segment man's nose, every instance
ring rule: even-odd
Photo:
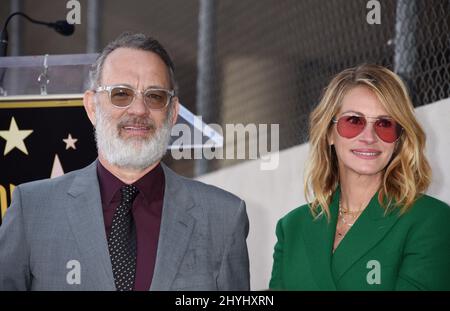
[[[127,112],[130,114],[139,115],[143,115],[147,113],[148,111],[148,109],[144,101],[144,98],[142,94],[137,92],[133,100],[133,101],[129,107],[128,106]]]

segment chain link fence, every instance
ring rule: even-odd
[[[380,24],[369,24],[366,17],[372,8],[368,0],[285,0],[281,1],[265,0],[247,0],[243,1],[218,1],[216,7],[209,12],[215,16],[215,39],[213,80],[217,82],[208,106],[203,105],[198,114],[217,116],[216,120],[206,120],[221,124],[234,123],[251,124],[276,123],[280,125],[280,150],[307,142],[308,114],[318,102],[323,89],[334,75],[343,69],[365,63],[378,63],[395,71],[407,82],[415,106],[420,106],[448,97],[450,93],[450,0],[380,0]],[[229,159],[209,162],[205,171],[210,171],[233,164],[239,161]]]
[[[124,30],[145,32],[159,39],[174,58],[182,103],[208,123],[219,123],[225,130],[225,124],[279,124],[280,151],[306,142],[308,137],[307,126],[309,113],[318,102],[323,89],[334,75],[343,69],[363,63],[375,63],[387,66],[400,74],[409,87],[415,106],[421,106],[450,96],[450,0],[247,0],[243,1],[233,0],[220,1],[206,0],[190,1],[128,0],[127,9],[123,11],[123,0],[109,0],[103,2],[100,19],[102,27],[102,47]],[[61,44],[53,37],[42,34],[38,45],[35,39],[37,29],[25,24],[24,44],[27,55],[47,53],[59,54],[82,52],[84,23],[81,24],[72,45]],[[177,171],[188,176],[195,176],[231,165],[244,160],[174,160],[168,155],[165,160]],[[57,18],[51,13],[57,9],[59,17],[67,9],[61,4],[55,8],[55,1],[47,0],[35,1],[25,0],[23,9],[45,19]],[[373,3],[380,3],[380,24],[368,24],[367,17]],[[0,15],[4,17],[9,10],[6,0],[1,6]],[[225,142],[233,146],[232,137],[226,136]],[[87,8],[86,0],[81,0],[83,11]],[[247,147],[251,137],[244,140]]]

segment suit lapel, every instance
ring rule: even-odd
[[[311,271],[317,284],[321,290],[335,290],[336,288],[331,270],[331,257],[337,218],[337,212],[339,197],[339,187],[333,196],[330,206],[330,221],[328,221],[326,217],[323,216],[313,221],[308,221],[302,226],[303,232],[304,242],[306,246],[306,251],[309,261],[311,267]]]
[[[150,290],[170,290],[171,285],[175,278],[182,260],[187,248],[195,223],[195,219],[190,215],[189,210],[194,206],[194,202],[188,190],[180,181],[178,176],[167,167],[161,163],[164,170],[165,178],[165,187],[163,208],[157,254],[153,278]]]
[[[96,169],[96,161],[89,166],[79,172],[75,178],[68,192],[68,200],[65,206],[70,225],[77,242],[80,253],[83,259],[90,268],[91,273],[87,276],[93,280],[93,284],[98,284],[100,290],[115,290],[115,286],[114,281],[108,248],[102,211],[100,192]]]
[[[378,243],[386,234],[398,219],[398,212],[392,212],[386,215],[385,214],[385,210],[380,205],[378,201],[378,191],[372,198],[369,204],[340,243],[333,256],[333,271],[335,276],[335,280],[338,281],[351,267],[356,262]]]

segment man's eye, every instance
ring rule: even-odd
[[[131,96],[132,96],[130,91],[125,89],[114,89],[111,94],[113,98],[125,98]]]
[[[157,94],[152,93],[151,95],[150,93],[150,96],[151,98],[159,100],[162,99],[162,96]]]
[[[157,101],[163,101],[165,98],[164,94],[163,94],[159,92],[150,92],[148,93],[147,93],[146,97],[150,99],[150,100]]]

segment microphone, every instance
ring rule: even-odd
[[[73,34],[75,29],[74,25],[73,24],[69,24],[66,20],[59,20],[54,23],[50,23],[46,26],[48,26],[52,28],[57,32],[65,36],[69,36]]]
[[[75,26],[73,24],[69,24],[66,20],[60,20],[53,23],[49,22],[45,22],[36,20],[21,12],[15,12],[8,16],[5,22],[0,35],[0,56],[6,56],[7,54],[8,37],[7,28],[9,22],[15,15],[21,16],[33,23],[47,26],[54,29],[57,32],[65,36],[69,36],[73,34],[75,30]]]

